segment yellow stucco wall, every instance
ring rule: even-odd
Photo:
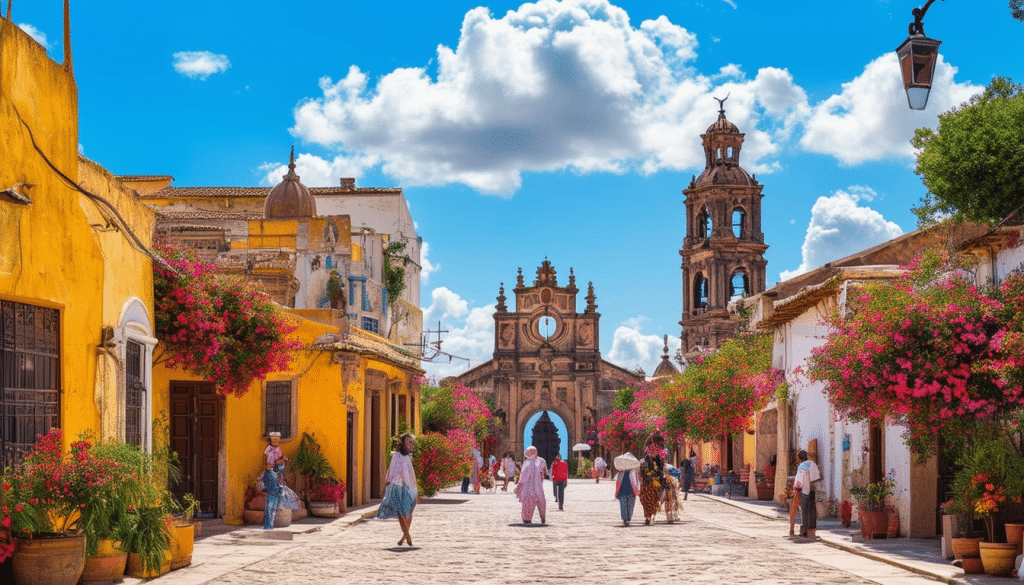
[[[0,191],[23,182],[34,186],[19,190],[33,201],[30,205],[18,205],[0,195],[0,299],[57,309],[60,314],[61,403],[60,416],[66,444],[84,430],[99,431],[100,421],[97,399],[109,390],[108,382],[116,383],[116,376],[97,386],[98,347],[104,326],[117,319],[127,296],[138,296],[151,312],[152,304],[152,281],[147,259],[127,249],[123,234],[94,228],[89,224],[98,223],[94,205],[69,186],[47,164],[46,159],[72,182],[85,181],[101,195],[110,197],[148,241],[152,224],[152,213],[135,206],[131,197],[108,181],[95,180],[105,172],[97,165],[87,165],[84,173],[80,169],[78,153],[78,109],[76,84],[70,69],[49,59],[44,48],[13,24],[0,17],[0,162]]]

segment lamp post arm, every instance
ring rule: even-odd
[[[924,35],[923,19],[930,6],[934,3],[935,0],[928,0],[922,8],[916,8],[912,9],[912,14],[915,18],[914,22],[910,23],[908,27],[909,35]]]

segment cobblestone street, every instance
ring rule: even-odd
[[[688,500],[679,522],[667,525],[662,514],[654,525],[645,527],[639,501],[632,526],[622,527],[613,493],[614,483],[572,480],[567,488],[564,512],[549,500],[546,526],[520,524],[518,503],[511,491],[463,495],[457,489],[444,492],[417,507],[412,528],[414,547],[396,547],[401,534],[397,521],[369,520],[354,524],[332,523],[313,533],[296,535],[292,542],[246,537],[244,547],[280,547],[276,552],[215,578],[204,577],[200,558],[196,565],[160,578],[157,583],[289,584],[480,583],[519,582],[530,583],[574,582],[581,583],[664,583],[678,581],[691,583],[828,584],[835,585],[871,583],[914,585],[937,581],[817,542],[788,538],[788,524],[694,495]]]

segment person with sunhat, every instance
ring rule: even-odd
[[[641,462],[628,452],[615,458],[614,463],[615,467],[618,471],[615,478],[616,483],[615,496],[619,500],[621,517],[625,526],[629,526],[635,506],[636,496],[641,490],[637,472]]]
[[[284,456],[280,447],[281,433],[276,431],[267,433],[268,444],[264,452],[265,470],[262,477],[263,486],[266,493],[263,530],[272,530],[280,501],[282,490],[278,475],[284,471],[284,465],[287,460]]]

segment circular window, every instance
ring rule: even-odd
[[[542,316],[537,322],[537,333],[544,339],[549,339],[556,332],[558,323],[554,317],[548,316]]]

